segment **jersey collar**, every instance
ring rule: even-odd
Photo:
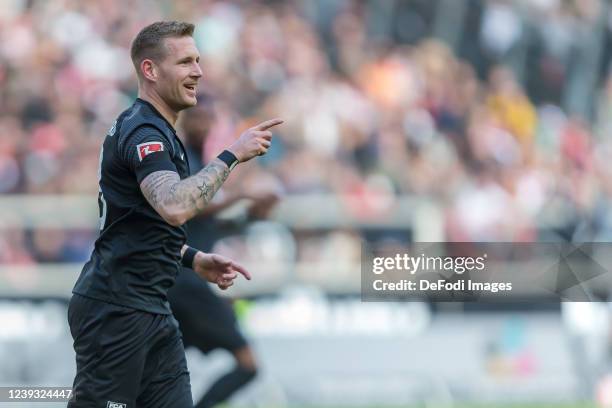
[[[158,116],[167,123],[167,124],[172,131],[175,136],[176,136],[176,131],[173,125],[169,123],[166,119],[157,109],[154,105],[147,101],[141,98],[137,97],[136,102],[147,106]]]

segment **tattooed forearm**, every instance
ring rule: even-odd
[[[209,203],[215,194],[229,175],[229,169],[225,163],[218,159],[216,159],[195,175],[171,186],[169,195],[167,195],[165,203],[168,205],[180,205],[187,209],[193,209],[199,212]]]
[[[211,200],[228,176],[230,171],[226,164],[218,159],[217,158],[198,173],[181,181],[177,173],[170,171],[158,171],[147,176],[141,183],[141,189],[148,202],[167,220],[173,224],[182,224],[202,211]]]

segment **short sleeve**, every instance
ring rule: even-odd
[[[161,132],[156,128],[152,126],[141,126],[129,135],[120,148],[120,156],[129,169],[134,172],[139,183],[147,176],[156,171],[172,171],[177,172],[176,167],[172,161],[170,153],[170,147],[167,140]]]

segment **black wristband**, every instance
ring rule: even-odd
[[[188,268],[192,268],[193,270],[193,262],[198,250],[196,249],[188,246],[184,253],[181,260],[182,266]]]
[[[225,150],[217,156],[217,158],[224,162],[228,167],[231,171],[239,162],[235,155],[231,152],[229,150]]]

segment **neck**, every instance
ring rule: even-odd
[[[165,102],[163,100],[157,93],[143,89],[139,89],[138,97],[152,104],[167,121],[174,127],[178,117],[178,112],[175,111]]]

